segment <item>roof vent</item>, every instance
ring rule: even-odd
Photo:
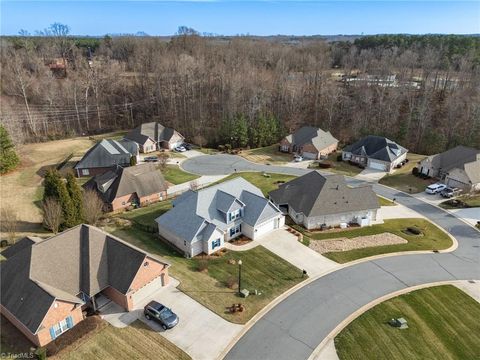
[[[336,190],[339,190],[339,185],[337,183]]]

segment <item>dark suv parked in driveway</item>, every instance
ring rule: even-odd
[[[145,317],[149,320],[155,320],[161,325],[164,330],[170,329],[177,325],[179,321],[178,317],[172,310],[165,306],[155,301],[152,301],[146,305],[144,309],[144,313]]]

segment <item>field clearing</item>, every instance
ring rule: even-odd
[[[480,304],[462,291],[451,285],[446,285],[414,291],[386,301],[374,307],[356,319],[343,330],[335,339],[335,346],[340,360],[385,359],[399,360],[416,359],[478,359],[480,354]],[[391,318],[403,317],[407,320],[409,328],[404,330],[392,327],[387,323]]]

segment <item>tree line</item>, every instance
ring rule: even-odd
[[[68,27],[55,24],[37,37],[25,36],[0,39],[2,47],[0,62],[2,77],[0,120],[16,143],[21,143],[132,128],[142,122],[156,121],[179,130],[189,141],[205,146],[262,146],[272,144],[288,133],[303,125],[317,126],[330,131],[345,145],[366,134],[375,134],[389,137],[415,152],[429,154],[444,150],[459,144],[480,148],[479,50],[477,37],[426,35],[418,38],[406,35],[363,37],[352,42],[346,41],[328,43],[320,39],[303,38],[297,42],[244,36],[232,37],[205,37],[188,28],[182,28],[177,35],[168,39],[153,37],[107,37],[89,42],[69,36]],[[341,77],[362,74],[381,76],[395,74],[399,85],[394,87],[372,86],[366,83],[358,86],[346,86]],[[65,74],[58,76],[49,66],[57,58],[66,64]]]

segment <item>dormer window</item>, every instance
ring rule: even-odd
[[[234,211],[228,213],[228,219],[229,221],[233,221],[241,217],[241,213],[242,213],[241,209],[238,209]]]

